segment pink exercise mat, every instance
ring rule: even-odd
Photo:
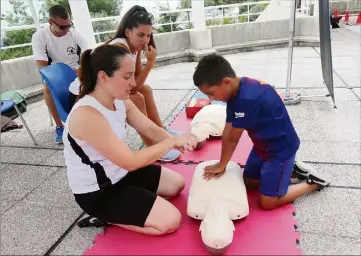
[[[199,229],[200,221],[192,219],[186,215],[186,203],[191,179],[196,165],[170,164],[162,165],[174,170],[182,174],[186,182],[186,187],[178,197],[170,200],[181,212],[183,217],[181,226],[175,233],[163,236],[152,237],[129,231],[116,226],[107,227],[103,233],[96,236],[93,247],[84,252],[84,255],[210,255],[204,246]],[[226,253],[228,255],[302,255],[301,249],[297,247],[296,241],[299,240],[299,234],[295,232],[294,225],[297,223],[293,216],[294,208],[291,204],[282,207],[271,211],[265,211],[259,208],[258,203],[258,192],[253,191],[248,193],[248,197],[250,209],[250,213],[248,217],[235,222],[236,229],[234,236],[233,243]]]
[[[195,161],[193,162],[205,161],[211,159],[215,160],[220,159],[222,146],[221,139],[211,139],[206,142],[202,149],[190,152],[186,152],[181,156],[180,160],[187,161]],[[253,144],[246,131],[244,131],[237,147],[231,159],[233,161],[240,164],[245,165],[248,158],[250,152],[253,146]],[[171,125],[170,125],[172,129],[182,131],[190,131],[190,122],[193,120],[187,117],[185,112],[180,112]]]

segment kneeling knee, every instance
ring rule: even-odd
[[[185,183],[184,179],[180,174],[176,173],[177,175],[177,179],[176,177],[169,188],[169,196],[173,197],[178,195],[184,188],[185,187]]]
[[[173,212],[168,214],[167,218],[164,218],[160,227],[160,232],[163,234],[167,234],[172,233],[179,229],[179,228],[181,224],[182,217],[180,212],[175,208]]]
[[[278,199],[276,196],[275,198],[271,197],[265,197],[261,196],[259,201],[260,207],[264,210],[272,210],[276,208],[277,208],[277,203]]]
[[[277,206],[278,205],[266,203],[260,202],[260,207],[264,210],[272,210],[276,208]]]

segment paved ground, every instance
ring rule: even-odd
[[[304,254],[325,255],[323,254],[360,255],[360,225],[361,221],[360,198],[361,185],[360,118],[360,32],[354,26],[353,31],[346,29],[332,30],[333,48],[332,46],[336,108],[329,97],[312,97],[304,98],[301,104],[287,107],[302,141],[298,158],[307,161],[312,161],[317,170],[332,180],[332,186],[319,193],[312,194],[295,202],[301,235],[301,246]],[[25,130],[8,132],[1,135],[1,230],[1,253],[5,255],[34,254],[45,254],[51,250],[52,255],[80,255],[91,245],[96,234],[103,230],[94,228],[81,229],[72,226],[82,212],[75,203],[67,185],[63,158],[61,148],[54,145],[54,127],[50,127],[48,115],[44,101],[31,104],[24,116],[43,149],[32,148],[32,143]],[[151,73],[148,83],[153,86],[156,99],[162,118],[166,120],[177,106],[182,106],[194,91],[191,78],[196,63],[183,63],[158,68]],[[275,85],[280,91],[284,91],[287,66],[287,49],[274,49],[227,56],[239,75],[246,75],[265,80]],[[306,96],[324,95],[328,92],[322,82],[321,62],[318,48],[295,48],[294,53],[294,64],[292,80],[292,91],[299,92]],[[138,148],[141,144],[139,137],[131,130],[126,142],[134,149]]]

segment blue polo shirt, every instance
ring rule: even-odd
[[[300,145],[300,141],[291,121],[286,108],[282,100],[274,88],[267,83],[246,77],[242,77],[240,83],[239,90],[236,96],[230,99],[227,103],[227,116],[226,121],[232,123],[232,127],[245,129],[248,133],[254,145],[254,148],[260,157],[266,161],[276,159],[284,161],[290,158],[296,153]]]

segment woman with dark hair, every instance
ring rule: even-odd
[[[139,110],[129,98],[130,93],[136,85],[134,78],[135,67],[131,55],[126,49],[112,45],[102,45],[92,51],[88,50],[83,53],[79,72],[80,90],[78,99],[68,116],[64,129],[63,139],[64,143],[64,154],[69,185],[79,206],[89,215],[105,222],[148,235],[159,235],[174,232],[179,226],[181,222],[181,215],[177,208],[164,198],[169,198],[177,195],[184,189],[184,181],[181,175],[167,168],[152,164],[168,151],[175,148],[181,151],[187,150],[192,151],[197,143],[195,137],[187,132],[173,136],[152,122],[143,114]],[[123,141],[127,133],[127,124],[133,127],[144,137],[152,141],[153,145],[135,152],[131,151]]]
[[[131,92],[130,98],[140,111],[144,114],[157,125],[163,128],[172,135],[179,134],[179,132],[173,130],[169,127],[164,127],[156,106],[151,87],[145,84],[145,82],[152,68],[155,66],[157,53],[152,31],[152,27],[153,17],[145,8],[135,4],[131,9],[128,10],[122,19],[113,39],[109,40],[106,44],[114,44],[129,50],[135,65],[135,77],[136,85]],[[163,161],[172,161],[177,159],[182,154],[176,150],[172,150],[160,158]],[[142,68],[141,58],[142,52],[144,52],[147,60],[146,65]],[[143,141],[147,146],[151,146],[152,142],[146,138],[142,137]]]

